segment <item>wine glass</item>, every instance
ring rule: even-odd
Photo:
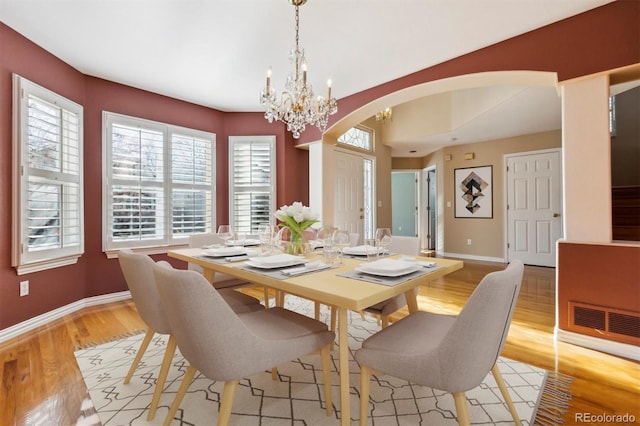
[[[227,244],[228,240],[232,239],[234,236],[234,232],[231,226],[229,225],[220,225],[217,233],[220,238],[225,241],[225,245]]]
[[[386,252],[386,248],[391,242],[392,237],[390,228],[379,228],[376,230],[376,234],[375,238],[381,250],[380,254],[384,255]]]
[[[273,225],[267,224],[261,224],[258,229],[258,233],[260,241],[261,247],[261,253],[272,253],[274,235],[275,233],[275,229]]]
[[[337,230],[333,235],[333,244],[338,248],[340,257],[340,262],[342,265],[343,253],[343,249],[350,246],[350,236],[348,231],[344,230]]]

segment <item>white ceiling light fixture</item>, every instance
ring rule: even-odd
[[[294,67],[287,77],[285,88],[278,99],[275,89],[271,85],[271,69],[267,70],[266,86],[261,92],[260,98],[261,104],[266,107],[265,118],[271,123],[275,120],[280,120],[287,124],[287,130],[292,132],[294,139],[299,138],[301,132],[305,130],[306,125],[315,125],[322,133],[327,127],[329,116],[337,112],[337,100],[331,97],[331,79],[327,83],[327,98],[321,96],[315,97],[312,87],[307,81],[307,67],[304,50],[299,48],[299,7],[305,4],[307,0],[288,0],[295,8],[295,46],[290,53],[290,61]]]

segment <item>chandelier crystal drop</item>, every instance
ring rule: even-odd
[[[331,79],[327,83],[327,98],[321,96],[315,97],[311,84],[307,80],[307,67],[304,52],[299,46],[299,7],[308,0],[288,0],[295,8],[295,47],[290,51],[289,59],[293,67],[286,80],[285,89],[278,98],[276,91],[271,85],[271,69],[267,70],[266,87],[261,90],[260,101],[265,108],[265,118],[271,123],[279,120],[287,124],[287,130],[292,132],[294,138],[298,139],[308,125],[315,125],[322,133],[326,129],[329,117],[337,112],[337,100],[331,97]]]

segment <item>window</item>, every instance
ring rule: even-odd
[[[276,177],[275,156],[275,136],[230,136],[229,141],[229,151],[230,215],[230,224],[237,233],[256,234],[260,224],[273,223],[274,220],[272,216],[276,209],[275,204],[276,197],[275,190]]]
[[[358,127],[353,127],[346,132],[337,139],[339,143],[347,145],[368,151],[373,151],[373,146],[372,142],[373,136],[373,132],[370,130]]]
[[[215,199],[215,134],[208,133],[112,113],[103,112],[105,176],[103,249],[107,251],[123,248],[155,247],[187,243],[188,235],[213,231],[214,225]]]
[[[83,140],[83,107],[15,74],[13,78],[14,92],[14,150],[13,169],[14,175],[12,236],[13,240],[12,265],[18,269],[18,275],[75,263],[84,251],[82,150]]]
[[[611,138],[616,136],[616,97],[614,96],[609,96],[609,128]]]

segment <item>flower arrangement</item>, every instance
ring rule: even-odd
[[[309,207],[305,206],[300,202],[295,202],[290,206],[286,205],[281,207],[274,214],[276,218],[282,222],[281,226],[288,229],[290,233],[290,238],[289,243],[285,251],[291,254],[301,254],[304,250],[303,243],[304,243],[302,235],[305,230],[315,223],[319,222],[317,215],[313,213]]]

